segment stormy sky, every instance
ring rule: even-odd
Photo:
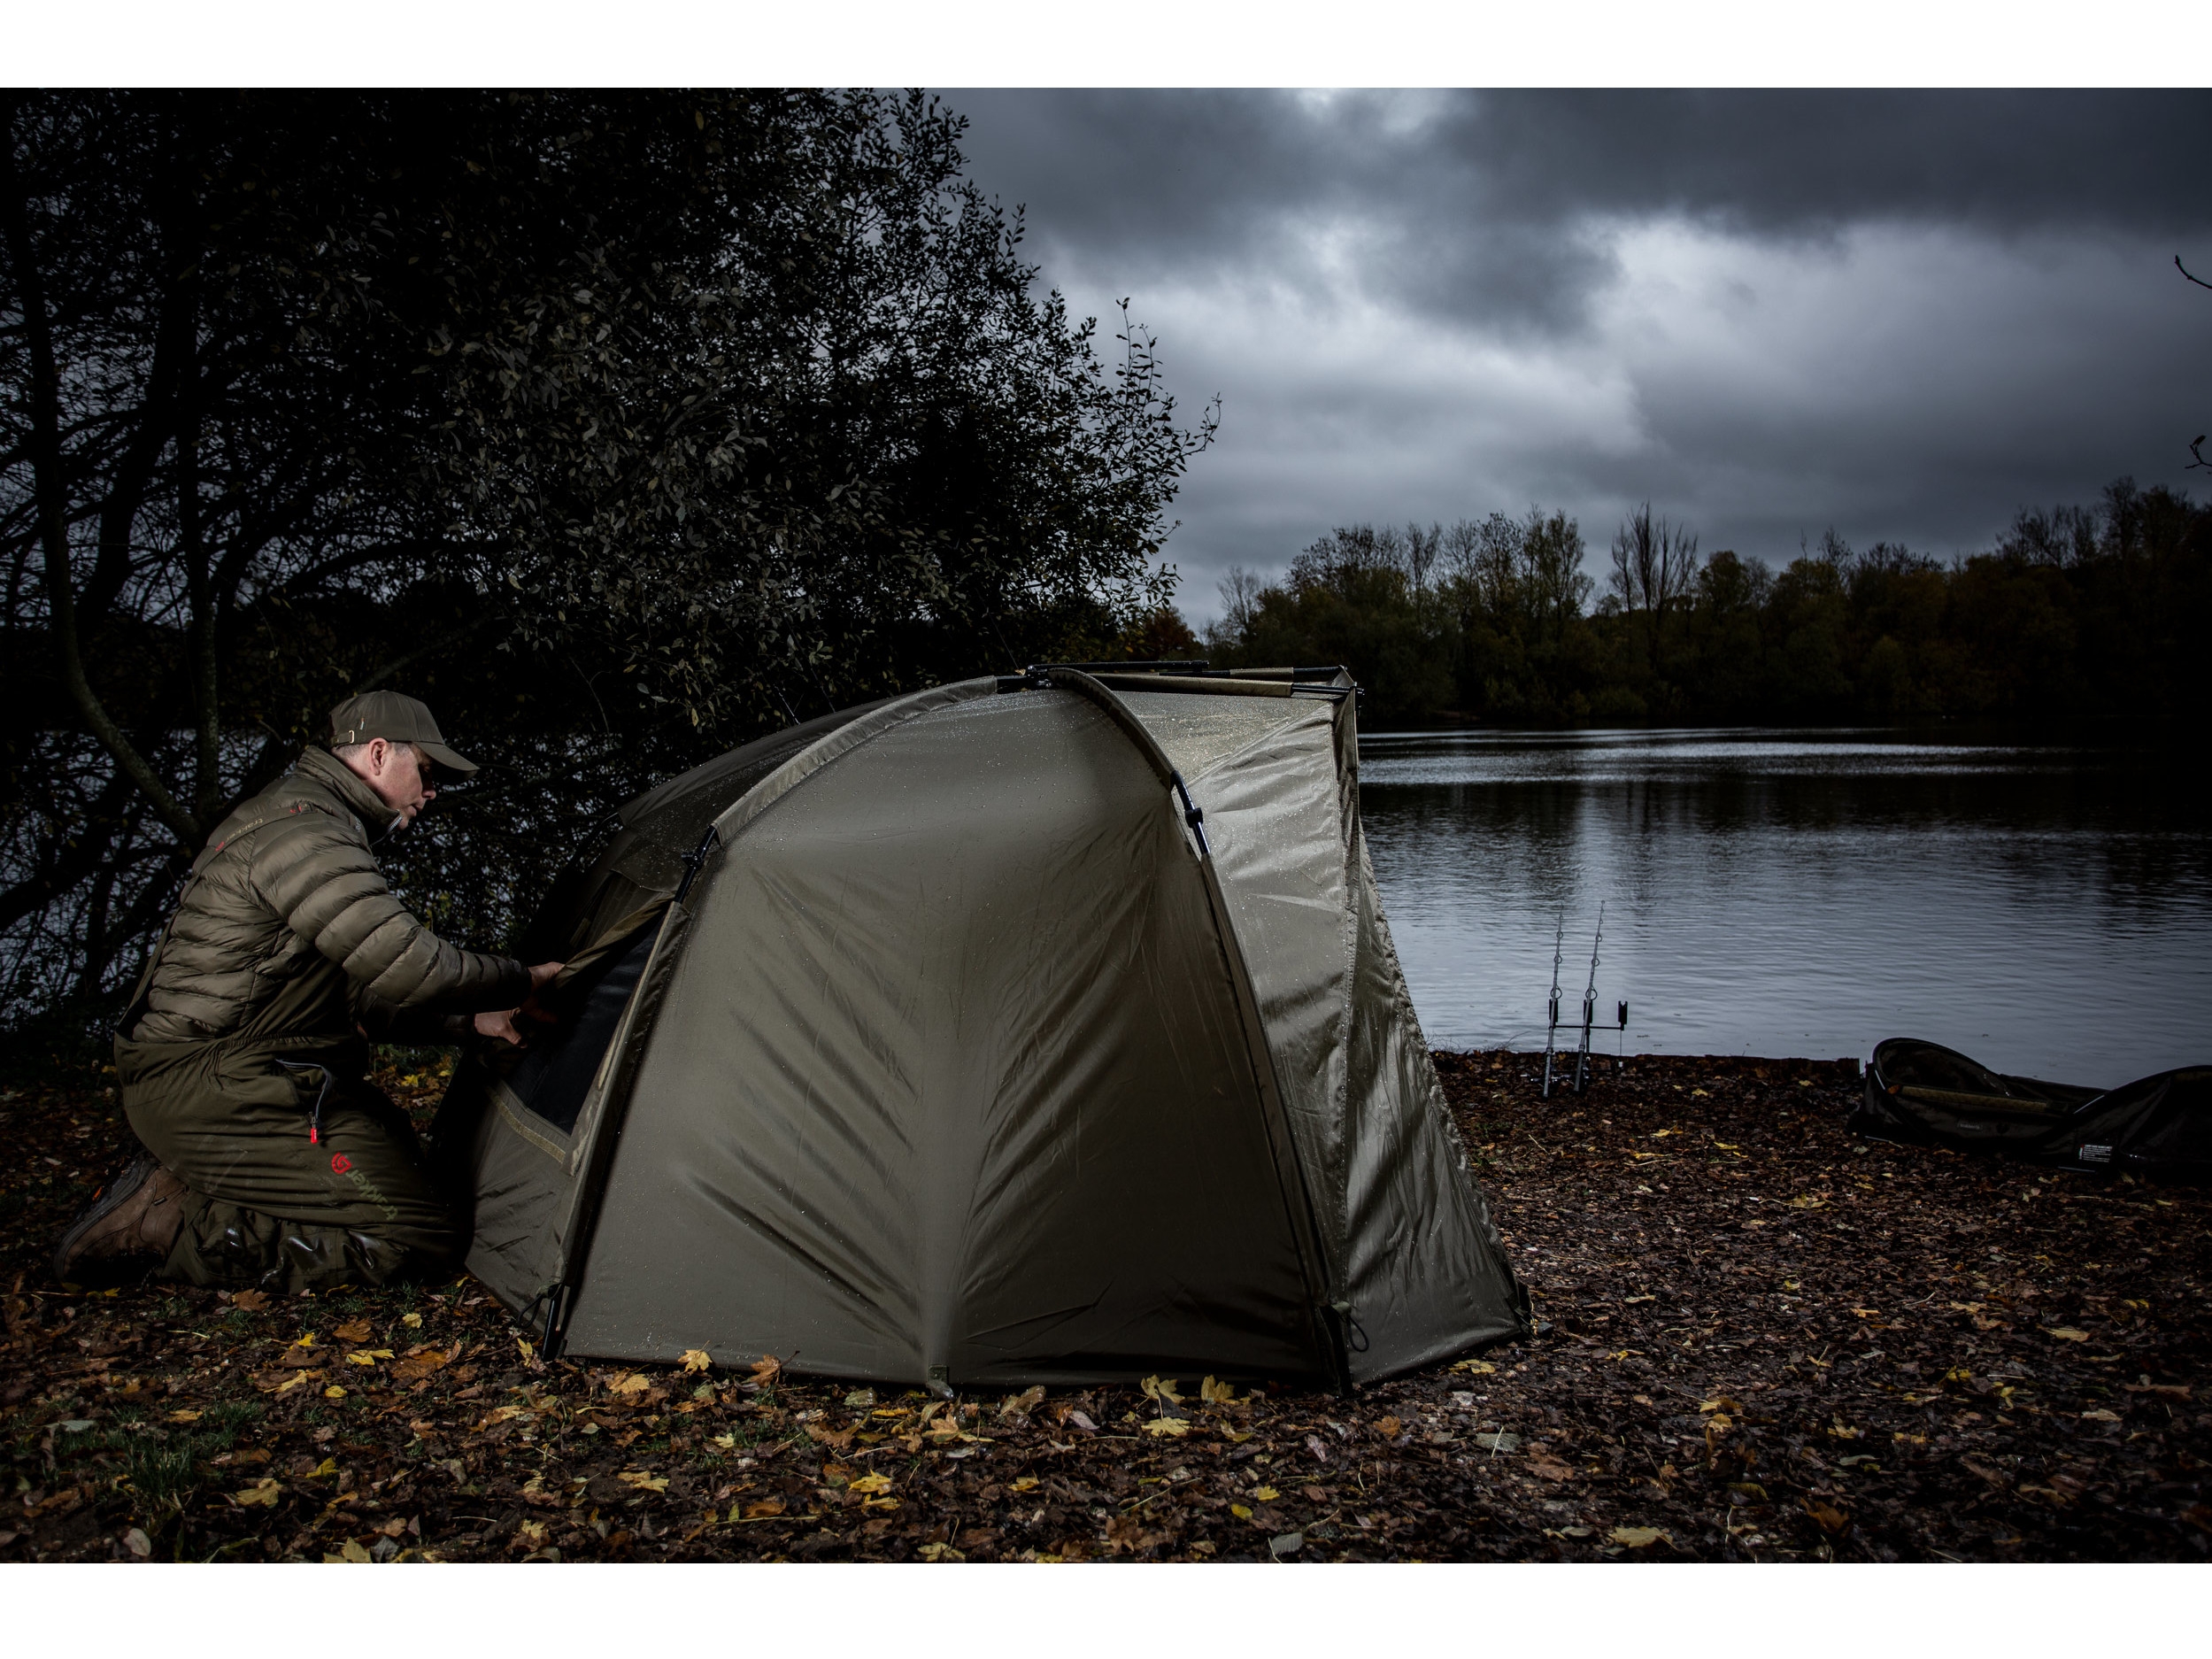
[[[965,90],[944,95],[969,119],[970,176],[1008,205],[1026,204],[1029,256],[1082,313],[1111,320],[1121,296],[1159,337],[1170,385],[1188,412],[1222,396],[1220,440],[1192,465],[1168,549],[1193,621],[1218,613],[1217,578],[1231,563],[1269,573],[1334,524],[1562,508],[1579,519],[1597,575],[1621,514],[1638,500],[1695,529],[1702,544],[1784,563],[1829,526],[1859,546],[1884,538],[1944,557],[1983,549],[2023,505],[2088,500],[2116,475],[2186,487],[2187,442],[2212,423],[2212,293],[2183,282],[2174,255],[2212,281],[2212,96],[2202,93],[1345,93]]]

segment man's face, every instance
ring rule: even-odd
[[[412,822],[435,793],[429,764],[414,745],[376,739],[369,743],[366,752],[359,758],[366,763],[360,773],[377,795],[400,816],[403,823]]]

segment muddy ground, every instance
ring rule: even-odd
[[[866,1391],[757,1371],[543,1361],[473,1281],[268,1300],[157,1285],[71,1294],[45,1279],[47,1244],[119,1160],[119,1116],[104,1087],[27,1084],[0,1097],[0,1285],[7,1333],[0,1363],[0,1561],[785,1559],[1076,1560],[2200,1560],[2212,1540],[2205,1196],[1853,1138],[1843,1128],[1855,1084],[1846,1066],[1787,1061],[1646,1059],[1601,1067],[1587,1095],[1540,1100],[1532,1056],[1485,1053],[1437,1058],[1540,1326],[1533,1340],[1341,1398],[1176,1377],[1156,1387],[937,1401],[894,1385]],[[435,1070],[389,1070],[381,1080],[425,1116],[441,1083]]]

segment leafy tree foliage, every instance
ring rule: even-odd
[[[1208,655],[1225,663],[1345,660],[1368,689],[1367,725],[1476,719],[1495,723],[1637,723],[1647,721],[1813,721],[1931,718],[2205,720],[2208,699],[2195,644],[2212,618],[2212,512],[2171,492],[2118,482],[2096,505],[2024,511],[1992,550],[1946,564],[1887,543],[1857,552],[1831,532],[1779,571],[1730,550],[1699,559],[1694,535],[1639,508],[1614,540],[1612,588],[1593,610],[1579,530],[1561,514],[1463,521],[1447,529],[1341,528],[1299,555],[1279,583],[1236,571],[1222,588],[1226,613],[1208,634]]]
[[[42,94],[9,101],[0,166],[0,528],[9,638],[0,851],[0,971],[17,1008],[112,995],[200,842],[233,801],[281,771],[343,695],[387,683],[430,699],[455,741],[493,764],[396,848],[415,899],[441,925],[490,944],[587,827],[642,784],[764,729],[870,696],[1053,654],[1098,654],[1165,606],[1164,511],[1213,420],[1179,425],[1149,336],[1125,316],[1114,361],[1021,258],[1021,225],[963,178],[959,118],[921,96],[768,91],[732,95]]]

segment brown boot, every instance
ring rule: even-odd
[[[173,1242],[183,1220],[186,1184],[150,1156],[142,1156],[95,1196],[94,1201],[58,1242],[51,1265],[57,1280],[84,1285],[118,1283],[141,1276],[159,1264]]]

